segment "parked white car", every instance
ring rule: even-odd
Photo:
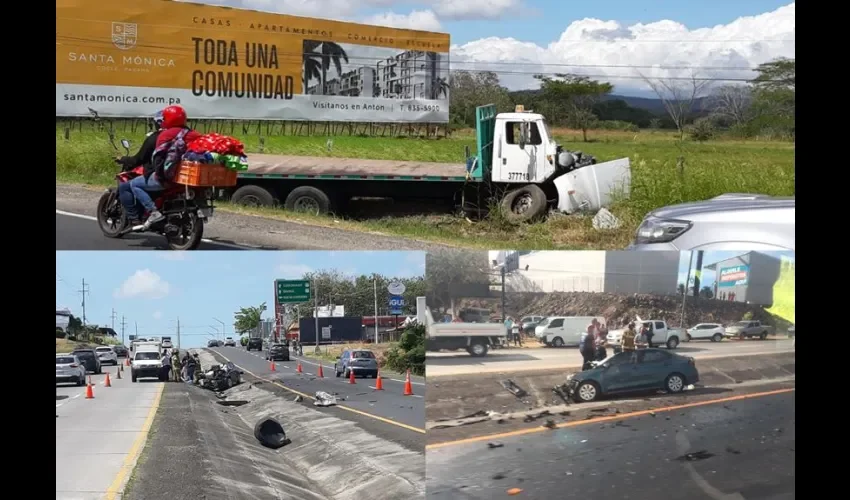
[[[685,330],[687,341],[696,340],[709,340],[713,342],[720,342],[724,337],[725,330],[723,325],[715,323],[701,323]]]
[[[97,355],[100,360],[101,364],[105,364],[118,365],[118,359],[117,354],[112,347],[106,346],[96,347],[95,351]]]
[[[552,316],[545,318],[539,322],[535,328],[535,337],[539,342],[548,346],[560,347],[567,346],[578,346],[582,335],[586,331],[587,327],[594,319],[598,319],[600,324],[604,323],[604,318],[584,317]]]
[[[237,345],[236,344],[235,340],[231,337],[226,337],[224,344],[225,347],[234,347]]]

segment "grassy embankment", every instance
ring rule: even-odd
[[[616,204],[611,210],[625,222],[619,230],[597,231],[591,227],[591,217],[555,216],[541,223],[514,227],[497,216],[478,222],[447,214],[376,216],[354,213],[344,220],[330,216],[317,217],[275,209],[249,209],[224,205],[224,210],[349,229],[374,231],[467,247],[533,249],[619,249],[629,243],[639,222],[647,212],[660,206],[709,198],[727,192],[753,192],[774,195],[791,195],[794,191],[794,144],[785,142],[718,140],[702,143],[677,141],[673,133],[656,131],[627,132],[595,131],[589,134],[594,143],[581,143],[579,132],[555,129],[554,133],[558,141],[569,149],[585,151],[603,161],[624,157],[632,159],[632,197]],[[474,148],[475,141],[471,131],[461,131],[446,139],[387,138],[346,136],[334,137],[331,152],[327,147],[328,137],[274,136],[265,138],[265,152],[292,155],[409,160],[461,163],[465,145]],[[95,131],[91,125],[71,131],[69,140],[65,140],[63,127],[57,125],[56,136],[57,155],[56,162],[57,182],[101,186],[112,184],[115,167],[110,159],[114,152],[103,131]],[[129,128],[118,124],[116,134],[139,144],[143,132],[130,133]],[[241,137],[249,153],[259,151],[259,136],[254,134]]]

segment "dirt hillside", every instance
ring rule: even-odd
[[[574,292],[564,293],[510,293],[506,298],[506,314],[516,317],[531,315],[599,316],[605,317],[609,326],[619,326],[639,316],[645,319],[658,319],[667,321],[671,326],[680,327],[682,300],[681,296],[661,296],[645,294],[623,295],[604,293]],[[761,306],[709,299],[688,297],[685,312],[685,327],[704,322],[714,322],[726,324],[741,320],[746,313],[752,313],[752,318],[774,326],[779,333],[788,326],[788,322],[772,315]],[[490,308],[494,315],[501,315],[500,301],[492,299],[464,299],[461,303],[461,307],[475,307]]]

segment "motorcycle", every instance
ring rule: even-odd
[[[130,233],[154,232],[165,237],[171,250],[192,250],[197,249],[202,240],[205,223],[213,216],[214,191],[207,187],[195,187],[178,184],[171,184],[163,191],[151,193],[155,206],[166,218],[147,227],[143,224],[130,226],[123,206],[118,198],[118,186],[144,174],[144,166],[137,166],[128,170],[123,169],[115,177],[117,186],[108,188],[100,198],[97,207],[97,220],[103,234],[108,238],[120,238]],[[129,156],[131,143],[126,139],[121,139],[121,144]],[[113,133],[109,130],[110,142],[116,150]],[[149,215],[145,210],[144,217]]]

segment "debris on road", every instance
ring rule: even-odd
[[[226,400],[222,401],[217,401],[217,404],[224,406],[232,407],[236,407],[244,405],[249,403],[249,401],[243,400]]]
[[[278,421],[272,418],[266,418],[256,422],[254,429],[254,436],[263,446],[274,449],[278,449],[292,442],[288,439],[282,426]]]
[[[620,228],[622,226],[622,222],[615,215],[605,208],[601,208],[593,218],[592,221],[592,227],[597,230],[611,230]]]
[[[303,401],[303,397],[299,395],[297,395],[294,399],[293,401],[296,402],[301,402]]]
[[[701,450],[696,452],[686,454],[676,458],[677,461],[683,461],[681,462],[689,461],[693,461],[704,460],[710,458],[715,455],[704,450]]]
[[[323,407],[333,406],[337,404],[337,398],[333,395],[323,391],[317,391],[315,394],[314,406],[318,406]]]
[[[199,375],[199,383],[200,387],[217,392],[221,392],[241,383],[243,372],[236,367],[232,362],[228,362],[223,365],[217,364],[212,365],[208,371],[204,372]]]
[[[499,381],[503,388],[504,388],[510,392],[515,396],[520,399],[525,397],[529,394],[525,390],[518,386],[514,381],[510,379],[506,379],[506,380]]]
[[[490,442],[488,444],[488,448],[491,449],[499,448],[504,447],[504,444],[502,443]]]

